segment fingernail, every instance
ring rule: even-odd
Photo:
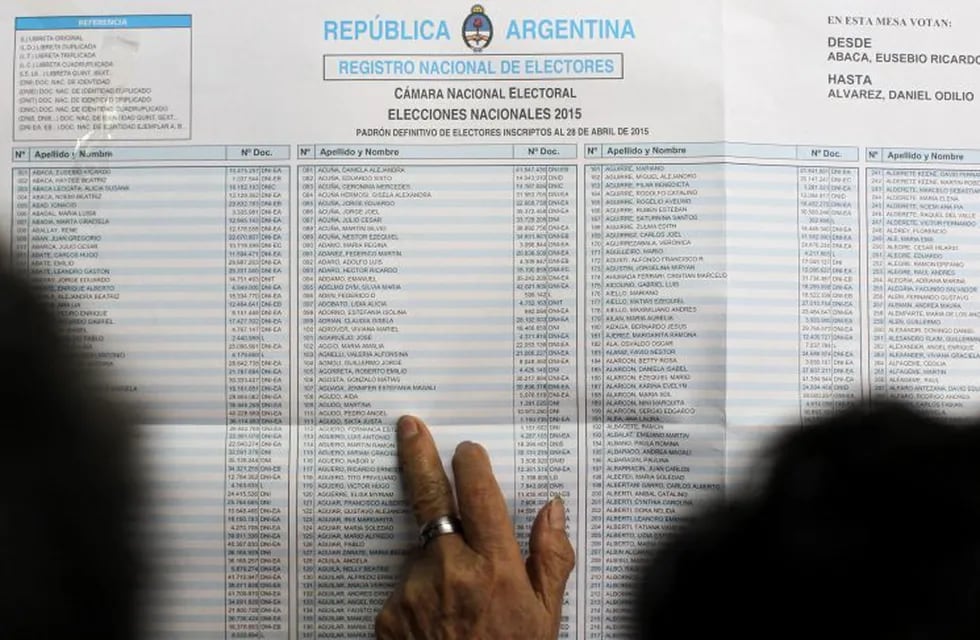
[[[547,516],[547,520],[550,527],[554,529],[564,530],[566,517],[563,499],[559,496],[554,496],[550,501]]]
[[[418,432],[418,425],[414,417],[410,416],[402,416],[397,423],[397,433],[399,438],[404,440],[414,437]]]

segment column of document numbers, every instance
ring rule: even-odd
[[[578,477],[576,367],[576,167],[565,166],[529,165],[513,167],[514,321],[514,400],[515,470],[516,474],[515,527],[518,538],[525,546],[535,517],[542,505],[555,496],[564,497],[570,538],[575,540],[577,515],[574,494]],[[572,637],[575,625],[574,597],[574,576],[568,583],[560,637]]]
[[[288,637],[289,522],[288,497],[289,483],[289,170],[282,167],[233,167],[227,169],[225,234],[226,240],[226,381],[227,407],[225,488],[226,609],[228,637]]]
[[[859,258],[857,169],[831,167],[802,167],[797,169],[798,179],[797,203],[800,252],[799,284],[800,406],[801,420],[807,422],[852,404],[861,397],[861,334],[858,265]]]
[[[737,481],[751,463],[758,448],[771,438],[774,430],[789,421],[798,422],[800,406],[800,353],[799,330],[801,303],[800,277],[801,269],[800,229],[798,222],[798,169],[794,166],[730,163],[725,166],[726,197],[724,205],[728,281],[726,375],[727,395],[726,481]]]
[[[743,164],[733,163],[726,166],[726,234],[728,246],[728,270],[727,481],[737,483],[753,463],[760,447],[771,440],[775,429],[813,419],[860,397],[861,346],[858,218],[856,170],[842,167]]]

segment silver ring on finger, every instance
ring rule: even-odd
[[[445,515],[433,519],[427,522],[420,527],[419,536],[420,547],[424,548],[434,539],[442,535],[451,534],[461,534],[463,530],[461,521],[456,516],[450,515]]]

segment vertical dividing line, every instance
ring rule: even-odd
[[[280,207],[280,219],[276,221],[276,226],[281,232],[283,218],[286,226],[286,244],[282,251],[287,271],[287,288],[288,296],[280,308],[280,317],[283,309],[287,309],[286,336],[287,369],[284,389],[286,398],[280,397],[278,404],[280,408],[286,400],[287,412],[286,438],[287,448],[287,491],[286,495],[287,515],[286,557],[287,561],[287,628],[290,636],[294,636],[292,623],[293,619],[292,592],[288,585],[294,582],[294,573],[299,573],[299,563],[293,561],[298,548],[294,541],[293,520],[297,514],[289,508],[291,504],[295,505],[293,483],[293,413],[292,382],[293,360],[293,321],[291,317],[293,306],[293,272],[292,237],[293,227],[291,183],[292,177],[291,167],[285,166],[285,187],[283,188],[282,174],[279,174],[279,193],[286,193],[285,207]]]
[[[835,413],[840,399],[835,389],[835,382],[837,378],[837,370],[836,353],[837,339],[835,323],[830,321],[827,331],[830,349],[830,371],[829,375],[830,381],[830,403],[829,410]],[[822,205],[827,208],[829,253],[830,263],[827,272],[829,280],[827,287],[833,297],[833,281],[836,254],[834,246],[835,213],[829,200]],[[824,192],[825,196],[830,194],[830,168],[824,168],[822,172],[827,181]]]
[[[26,272],[31,273],[32,239],[33,195],[33,177],[34,171],[28,168],[28,182],[27,227],[27,259],[26,263],[27,267]]]
[[[798,405],[800,424],[804,425],[804,405],[805,401],[803,372],[806,367],[803,357],[803,345],[804,341],[803,332],[803,304],[802,300],[803,292],[802,276],[804,271],[802,258],[804,253],[801,248],[802,233],[801,228],[801,212],[800,201],[801,197],[800,186],[800,174],[803,168],[797,167],[796,172],[796,218],[797,262],[798,269],[797,280],[797,301],[798,305],[797,316],[798,329],[797,334],[798,392]]]
[[[228,510],[227,500],[228,484],[228,446],[229,440],[228,433],[230,425],[229,414],[230,407],[228,377],[228,280],[229,276],[228,257],[228,168],[224,167],[224,174],[224,264],[225,268],[224,289],[224,296],[225,316],[224,320],[225,388],[225,407],[226,411],[224,441],[224,453],[225,459],[223,499],[223,521],[225,604],[225,627],[224,632],[226,640],[228,636],[228,541],[227,532]]]
[[[865,263],[866,251],[862,241],[861,198],[861,189],[860,172],[859,168],[853,168],[853,174],[855,187],[854,212],[854,227],[856,232],[857,248],[857,277],[856,290],[858,306],[858,316],[857,320],[858,328],[858,381],[860,385],[862,405],[868,399],[864,397],[865,392],[864,375],[864,367],[865,361],[863,347],[865,340],[865,324],[866,310],[870,304],[870,296],[866,295],[862,305],[862,292],[866,292],[862,278],[862,270],[861,265]]]
[[[517,305],[517,271],[519,258],[518,253],[517,226],[517,202],[516,179],[517,165],[511,165],[512,181],[512,313],[514,348],[512,358],[512,364],[514,379],[512,390],[512,437],[514,445],[513,450],[513,481],[514,493],[513,500],[515,526],[519,518],[520,506],[518,499],[519,488],[518,479],[518,452],[520,445],[518,434],[517,415],[519,388],[518,344],[520,343],[520,333],[518,328]]]
[[[598,534],[599,550],[599,564],[601,576],[599,594],[600,608],[600,626],[604,617],[605,574],[605,558],[604,537],[602,533],[605,527],[605,492],[606,470],[604,466],[605,424],[604,396],[605,392],[605,299],[605,242],[604,219],[604,167],[600,166],[599,228],[600,268],[598,272],[600,281],[599,316],[600,347],[602,354],[600,361],[598,402],[599,418],[597,426],[599,435],[599,457],[601,473],[600,489],[598,499],[600,510],[600,529]]]
[[[550,332],[552,283],[549,263],[551,240],[549,232],[549,225],[550,181],[552,165],[544,165],[543,231],[544,235],[545,258],[543,266],[545,270],[545,281],[549,295],[546,301],[544,317],[545,322],[544,335],[545,340],[544,359],[544,367],[545,437],[546,494],[545,499],[553,495],[554,489],[552,482],[552,449],[551,442],[553,413],[550,406],[553,393],[550,378],[551,345],[552,341]],[[557,335],[553,343],[557,344]]]
[[[293,548],[289,556],[295,561],[296,571],[290,578],[297,596],[297,633],[290,635],[297,636],[303,632],[302,605],[303,599],[300,592],[303,569],[302,546],[300,540],[302,509],[303,466],[302,461],[302,445],[301,440],[303,432],[301,423],[303,412],[299,407],[296,415],[297,455],[296,512],[290,516],[296,518],[296,527],[290,538]],[[302,315],[298,305],[301,303],[301,298],[294,289],[292,274],[292,249],[293,243],[292,206],[290,206],[289,242],[290,258],[290,279],[289,290],[291,296],[296,296],[295,300],[291,299],[289,307],[292,312],[293,304],[297,305],[296,321],[300,326],[297,337],[299,341],[299,351],[302,355]],[[301,194],[302,168],[298,166],[296,189],[296,202],[299,213],[298,218],[302,215],[302,199]],[[290,377],[293,369],[292,348],[292,334],[289,338],[290,352],[289,373]],[[301,376],[297,388],[297,403],[302,401]],[[292,416],[290,416],[290,447],[292,442]],[[290,411],[292,411],[294,399],[290,398]],[[287,185],[287,191],[292,199],[292,191]],[[293,495],[292,485],[290,484],[289,495]],[[288,459],[293,460],[292,450]],[[292,331],[292,322],[290,322],[290,331]],[[290,393],[293,388],[290,381]],[[297,255],[302,257],[302,250]]]
[[[318,631],[319,609],[318,605],[319,595],[319,568],[317,560],[317,544],[318,516],[316,502],[316,482],[319,466],[319,451],[318,442],[319,438],[318,417],[318,348],[318,320],[317,316],[318,298],[317,275],[315,253],[318,237],[318,194],[319,168],[314,166],[313,189],[313,241],[314,266],[313,271],[314,299],[312,319],[313,337],[314,374],[313,393],[313,423],[314,469],[312,474],[314,503],[313,512],[313,545],[314,571],[314,638]]]
[[[880,175],[880,184],[879,199],[881,211],[880,219],[881,231],[881,243],[880,250],[882,269],[882,288],[881,315],[882,321],[879,333],[881,337],[883,360],[882,388],[886,397],[889,393],[889,357],[890,353],[888,308],[889,297],[888,276],[889,271],[888,258],[888,241],[887,210],[885,196],[885,174],[883,170]]]
[[[584,478],[589,476],[591,450],[587,437],[583,439],[583,433],[588,430],[576,422],[578,455],[577,474],[575,486],[579,497],[577,502],[585,508],[580,510],[588,518],[590,513],[588,492]],[[585,619],[588,615],[588,582],[585,571],[581,568],[582,562],[577,562],[575,570],[579,587],[576,605],[579,612],[585,612]],[[585,405],[586,426],[590,415],[588,390],[589,382],[588,369],[582,372],[585,385],[578,387],[579,372],[576,372],[576,386],[583,392],[576,399],[576,404],[583,401]],[[585,549],[585,567],[589,562],[588,521],[584,527],[579,527],[575,542],[576,549]],[[584,173],[584,179],[576,182],[576,193],[580,188],[585,196],[579,200],[585,204],[584,216],[588,224],[588,191],[589,171],[586,165]],[[576,323],[583,322],[587,325],[584,330],[579,330],[580,335],[588,336],[589,308],[587,303],[583,313],[576,318]],[[580,280],[588,291],[590,279],[586,260],[586,270],[581,275]],[[585,356],[585,361],[589,362],[590,346],[587,339],[581,351]],[[581,226],[576,225],[576,246],[578,249],[578,234],[583,232]],[[576,273],[583,263],[576,262]],[[578,356],[580,349],[576,347],[576,360],[580,360]],[[576,206],[576,221],[580,217]],[[588,246],[588,235],[584,246]],[[584,465],[582,454],[584,450]]]

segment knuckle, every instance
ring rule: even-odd
[[[401,589],[399,588],[392,593],[385,602],[381,610],[377,615],[375,619],[375,629],[376,637],[384,640],[393,639],[399,637],[400,631],[400,619],[398,616],[399,604],[401,600]]]
[[[418,442],[413,442],[403,446],[404,448],[400,450],[400,462],[407,472],[412,473],[418,473],[427,468],[429,463],[427,453],[424,447]]]
[[[559,537],[558,552],[558,557],[575,565],[575,548],[572,544],[572,541],[567,538],[569,537],[564,535]]]
[[[470,579],[457,560],[453,559],[444,559],[440,562],[439,581],[442,590],[451,592],[468,588]]]
[[[479,504],[485,504],[497,497],[495,494],[500,492],[488,482],[481,481],[479,482],[474,482],[468,486],[466,490],[470,501]]]
[[[576,557],[574,548],[569,539],[565,536],[561,536],[560,542],[556,545],[555,552],[555,557],[565,573],[570,573],[574,567],[576,562]]]
[[[443,510],[450,496],[444,478],[427,474],[417,478],[412,488],[412,504],[417,514],[426,516],[431,515],[433,510]]]
[[[463,615],[484,609],[492,593],[498,589],[515,593],[518,585],[516,580],[510,580],[511,572],[494,570],[493,566],[479,562],[462,561],[449,565],[445,568],[439,588],[443,601],[449,604],[449,607]]]
[[[378,639],[385,640],[395,637],[396,629],[394,614],[386,607],[375,617],[375,634]]]
[[[452,557],[443,558],[440,563],[440,582],[444,585],[456,590],[469,590],[482,585],[492,580],[488,574],[492,572],[493,566],[486,562],[480,557],[472,557],[468,554],[458,554]]]
[[[559,585],[564,585],[574,568],[576,561],[574,548],[564,535],[562,540],[550,544],[547,551],[537,558],[537,563],[539,568],[552,584]]]
[[[483,581],[476,579],[476,576],[456,570],[451,570],[444,574],[442,582],[442,591],[447,594],[461,595],[480,590],[481,585]]]
[[[421,581],[414,580],[410,580],[404,584],[403,596],[399,604],[399,609],[408,616],[413,616],[426,605],[430,606],[436,603],[430,585]]]

